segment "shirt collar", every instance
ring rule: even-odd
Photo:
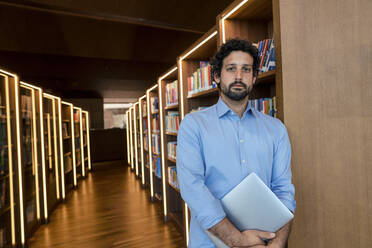
[[[232,113],[233,112],[226,104],[222,99],[221,97],[220,97],[216,105],[218,117],[221,117],[230,112]],[[243,114],[243,116],[250,111],[253,115],[255,115],[250,103],[249,101],[246,109]]]

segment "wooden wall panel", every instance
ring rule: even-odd
[[[343,1],[335,0],[323,1],[319,0],[307,1],[284,0],[279,2],[280,12],[283,81],[284,119],[291,139],[293,151],[292,165],[296,192],[297,208],[289,247],[370,247],[372,240],[372,157],[371,153],[372,147],[372,35],[370,31],[372,2],[367,0]]]

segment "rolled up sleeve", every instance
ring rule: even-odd
[[[219,200],[215,198],[205,184],[205,167],[202,154],[202,149],[199,129],[196,122],[191,115],[187,115],[181,123],[178,134],[177,147],[177,176],[179,181],[181,196],[190,208],[193,215],[203,229],[206,230],[212,227],[221,221],[226,216]]]
[[[271,185],[271,189],[275,194],[290,211],[294,212],[296,207],[296,203],[294,197],[295,191],[293,183],[292,185],[291,160],[291,146],[287,131],[283,124],[282,131],[280,137],[276,146],[276,150],[274,155],[272,177]]]

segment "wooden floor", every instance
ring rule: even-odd
[[[79,181],[79,188],[69,193],[65,203],[58,206],[51,215],[49,223],[40,227],[29,241],[29,247],[34,248],[54,247],[72,248],[79,247],[99,248],[144,247],[183,247],[183,238],[172,221],[164,224],[162,213],[162,206],[159,202],[150,203],[148,189],[142,190],[140,183],[130,171],[129,167],[117,161],[94,167],[94,171],[84,180]]]

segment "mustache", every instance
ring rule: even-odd
[[[240,81],[234,81],[229,87],[229,88],[233,88],[232,87],[237,85],[241,86],[245,88],[247,88],[247,86],[243,83]]]

